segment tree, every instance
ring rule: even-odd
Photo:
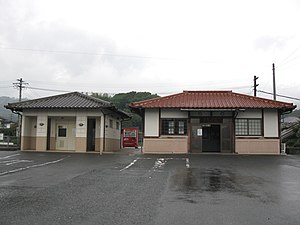
[[[138,127],[140,130],[142,126],[142,121],[140,116],[131,112],[129,107],[128,105],[133,102],[141,101],[159,97],[159,95],[150,93],[151,92],[140,92],[130,91],[132,92],[124,93],[119,93],[112,96],[110,96],[106,93],[92,93],[92,96],[106,101],[112,102],[117,108],[130,114],[132,118],[131,120],[127,121],[123,121],[123,127]]]

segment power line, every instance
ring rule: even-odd
[[[300,46],[299,46],[291,53],[283,60],[279,63],[279,66],[285,65],[286,64],[291,61],[292,61],[296,58],[300,56],[297,56],[295,57],[291,60],[287,61],[290,57],[296,53],[300,48]]]
[[[10,50],[21,51],[35,52],[42,53],[62,54],[71,54],[90,55],[100,56],[119,57],[136,58],[145,59],[149,59],[168,60],[177,60],[174,58],[158,57],[146,56],[128,55],[117,54],[107,53],[101,53],[85,52],[77,51],[59,50],[53,50],[39,49],[21,48],[3,47],[0,46],[0,49]]]
[[[65,90],[50,89],[44,88],[30,87],[26,87],[29,89],[39,90],[46,91],[61,92],[70,92]]]
[[[300,98],[292,97],[284,95],[276,94],[276,96],[285,98],[289,99],[296,100],[300,101]],[[257,90],[257,92],[260,92],[265,94],[274,95],[274,93],[272,93],[260,90]]]

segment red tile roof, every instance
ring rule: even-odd
[[[131,103],[130,106],[132,108],[172,108],[195,109],[230,109],[253,108],[270,108],[288,110],[294,109],[296,106],[291,103],[282,102],[258,97],[255,97],[230,91],[182,91],[184,92],[172,95],[138,102]]]

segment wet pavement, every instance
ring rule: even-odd
[[[102,156],[94,154],[31,153],[21,152],[0,152],[0,224],[131,224],[168,224],[172,225],[191,224],[221,224],[246,225],[254,224],[293,225],[300,224],[300,156],[257,156],[221,155],[142,155],[135,151],[126,150],[120,154],[107,154]]]

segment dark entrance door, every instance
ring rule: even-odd
[[[220,152],[220,125],[211,125],[209,126],[203,126],[202,128],[203,132],[202,143],[202,151],[205,152]]]
[[[202,152],[202,126],[198,125],[192,125],[191,134],[191,152],[196,153]]]
[[[87,151],[95,151],[95,136],[96,120],[93,118],[88,118],[87,129]]]

